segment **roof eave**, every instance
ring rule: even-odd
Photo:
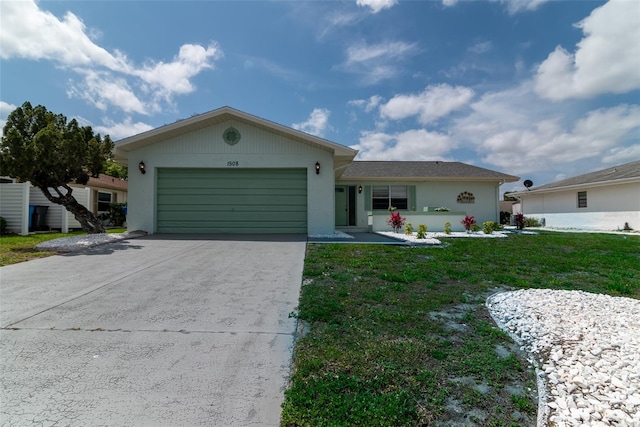
[[[510,195],[517,196],[523,195],[540,194],[548,193],[583,189],[588,188],[601,187],[613,185],[640,182],[640,177],[633,177],[621,179],[611,180],[596,182],[592,182],[548,188],[537,188],[510,193]]]

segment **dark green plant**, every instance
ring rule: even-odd
[[[501,211],[500,214],[500,224],[508,224],[510,223],[511,213],[506,211]]]
[[[5,218],[4,217],[0,217],[0,235],[2,235],[6,234],[7,228],[7,222]]]
[[[109,206],[110,223],[115,226],[121,227],[126,220],[126,216],[125,209],[127,205],[126,203],[111,203]]]
[[[425,239],[426,237],[427,230],[427,226],[424,224],[419,224],[418,227],[417,235],[417,239]]]

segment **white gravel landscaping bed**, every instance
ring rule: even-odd
[[[529,289],[495,294],[487,300],[487,306],[496,323],[521,345],[538,371],[539,406],[538,426],[640,426],[640,300],[576,291]]]
[[[490,234],[486,234],[482,231],[478,232],[472,232],[468,233],[464,232],[452,232],[449,234],[442,232],[427,232],[425,239],[417,239],[417,233],[415,232],[410,235],[403,233],[381,231],[376,233],[393,238],[419,244],[432,245],[438,245],[442,243],[439,239],[446,238],[506,238],[508,233],[502,232],[494,232]]]
[[[140,237],[146,235],[147,233],[143,231],[130,231],[132,232],[118,233],[108,233],[92,234],[68,237],[64,237],[43,242],[36,245],[36,249],[63,252],[70,252],[109,243],[131,238]]]

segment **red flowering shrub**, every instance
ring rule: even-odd
[[[525,226],[526,219],[523,213],[521,212],[515,214],[514,219],[515,224],[518,230],[523,230]]]
[[[399,212],[392,212],[387,220],[387,222],[393,229],[396,234],[402,228],[405,222],[406,218],[407,217],[402,217]]]
[[[469,216],[467,215],[462,221],[461,219],[461,223],[464,227],[467,232],[469,232],[476,223],[476,221],[474,218],[474,216]]]

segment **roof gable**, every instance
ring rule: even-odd
[[[519,181],[518,177],[459,162],[427,161],[355,161],[346,168],[339,179],[400,179],[416,181],[459,180],[502,181],[509,182]]]
[[[185,119],[120,140],[115,143],[114,155],[116,159],[125,160],[130,152],[172,138],[226,121],[234,119],[296,140],[323,148],[333,152],[335,157],[351,161],[358,151],[292,128],[269,121],[226,106],[221,108]]]

